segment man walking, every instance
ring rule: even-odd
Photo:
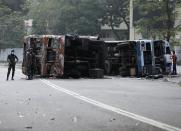
[[[11,50],[11,54],[9,56],[8,54],[7,60],[9,64],[7,76],[7,81],[8,81],[11,70],[12,68],[12,78],[10,79],[14,80],[15,68],[16,62],[18,62],[18,57],[14,54],[14,50]]]
[[[175,51],[173,51],[172,59],[173,63],[173,75],[176,75],[177,73],[176,65],[177,61],[177,57],[175,53]]]

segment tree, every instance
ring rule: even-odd
[[[1,0],[5,6],[6,6],[12,10],[15,11],[22,11],[23,9],[24,4],[25,6],[26,1],[24,0]]]
[[[2,33],[0,35],[0,48],[4,48],[9,47],[11,48],[16,47],[21,47],[22,43],[22,39],[24,34],[24,30],[23,13],[23,8],[21,13],[21,11],[16,11],[19,9],[12,8],[12,6],[6,3],[9,1],[0,0],[0,29]]]
[[[53,0],[49,1],[43,0],[42,1],[31,6],[30,11],[28,17],[34,19],[34,25],[33,29],[35,34],[46,34],[44,33],[53,34],[64,34],[71,33],[85,35],[94,35],[99,33],[100,31],[100,23],[98,23],[98,19],[100,19],[102,15],[103,11],[102,13],[103,8],[101,3],[99,2],[101,1],[93,0]]]
[[[117,31],[116,33],[115,27],[119,27],[121,23],[125,23],[125,24],[127,28],[127,32],[126,37],[128,40],[129,36],[129,2],[128,0],[124,1],[126,0],[106,0],[105,4],[103,5],[105,5],[104,12],[105,12],[103,16],[103,24],[105,24],[111,27],[113,32],[117,38],[117,39],[121,39],[120,33],[119,35]]]
[[[158,38],[165,39],[168,41],[174,36],[177,29],[180,28],[179,26],[175,27],[175,18],[177,14],[176,10],[175,12],[176,5],[180,6],[180,1],[178,0],[173,0],[151,1],[137,0],[136,4],[136,11],[140,13],[138,13],[137,22],[137,26],[140,32],[142,32],[142,34],[148,38],[150,37],[154,39]]]

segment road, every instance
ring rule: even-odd
[[[0,67],[0,131],[25,131],[29,130],[34,131],[166,131],[181,131],[181,87],[175,82],[166,82],[162,79],[158,80],[149,80],[132,78],[110,77],[103,79],[35,79],[30,81],[22,74],[20,69],[16,69],[15,80],[6,81],[7,67]]]

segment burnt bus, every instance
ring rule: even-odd
[[[133,76],[139,76],[137,77],[144,76],[160,74],[169,74],[171,71],[171,61],[170,46],[168,42],[163,40],[135,40],[133,41],[106,41],[106,48],[108,52],[106,56],[105,63],[105,73],[108,75],[112,75]]]
[[[168,42],[164,40],[136,40],[138,46],[139,44],[140,46],[139,50],[140,54],[140,68],[143,75],[147,75],[164,74],[170,74],[171,72],[171,67],[172,63],[171,56],[171,51],[169,42]]]
[[[36,75],[44,77],[47,76],[54,76],[59,77],[63,75],[64,73],[64,36],[45,35],[40,35],[42,36],[36,35],[31,35],[29,36],[25,36],[24,41],[23,56],[22,71],[25,75],[29,76],[29,71],[28,67],[31,66],[31,69],[33,69],[33,75]],[[29,50],[32,50],[33,60],[33,61],[27,58],[28,52],[29,54]],[[33,63],[32,65],[29,65],[29,63]]]
[[[97,40],[97,37],[85,36],[81,36],[67,35],[63,36],[53,35],[29,35],[31,36],[26,36],[24,39],[24,48],[22,70],[23,74],[28,75],[28,61],[29,61],[26,56],[31,48],[32,52],[32,53],[34,57],[32,66],[33,70],[33,75],[44,77],[54,76],[55,77],[72,77],[76,78],[83,77],[103,77],[104,59],[105,54],[104,56],[105,51],[104,47],[104,42],[100,40]]]
[[[82,36],[66,35],[65,38],[65,50],[64,54],[65,58],[64,63],[64,70],[65,76],[78,77],[84,77],[86,76],[99,78],[103,77],[104,69],[105,49],[105,45],[104,41],[98,40],[98,37],[86,36]]]
[[[106,56],[105,63],[105,73],[108,75],[118,75],[125,76],[136,75],[137,63],[137,46],[136,42],[132,41],[106,41],[106,48],[108,52]]]

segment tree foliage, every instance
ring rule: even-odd
[[[113,32],[117,38],[117,39],[121,39],[121,37],[119,33],[115,31],[115,27],[119,27],[120,25],[120,24],[124,23],[126,25],[127,31],[126,37],[128,40],[129,36],[129,0],[106,0],[104,4],[105,8],[104,6],[104,12],[105,12],[103,16],[103,24],[105,24],[111,27]]]
[[[19,0],[13,0],[10,2],[17,2],[17,6],[12,3],[8,3],[11,1],[9,0],[0,0],[0,32],[1,30],[0,39],[0,48],[10,47],[14,48],[13,47],[21,46],[22,44],[22,38],[24,34],[23,27],[24,29],[23,17],[23,13],[22,15],[23,9],[22,7],[21,9],[21,4],[19,2],[18,4]]]
[[[124,39],[129,37],[129,0],[0,0],[0,32],[1,30],[0,39],[0,47],[11,47],[15,46],[20,45],[24,34],[24,19],[33,19],[33,34],[66,34],[71,33],[83,35],[96,35],[100,33],[101,25],[107,25],[111,27],[114,34],[117,39]],[[180,0],[136,0],[134,5],[135,9],[134,11],[136,24],[135,24],[141,33],[147,38],[159,38],[168,40],[172,39],[175,34],[176,30],[181,29],[179,25],[175,27],[175,19],[177,15],[175,8],[176,6],[180,7],[181,4]],[[123,22],[126,26],[127,31],[122,34],[114,29],[120,26]]]
[[[177,6],[180,7],[180,1],[178,0],[169,0],[151,1],[137,0],[135,4],[136,6],[136,7],[135,11],[140,13],[137,14],[138,17],[136,18],[137,22],[137,26],[140,32],[142,32],[143,36],[145,36],[146,38],[150,38],[157,39],[155,38],[165,39],[168,41],[175,36],[175,32],[180,28],[179,26],[175,27],[175,19],[177,16],[176,8]]]
[[[34,21],[34,33],[39,34],[43,34],[47,33],[52,34],[65,34],[70,33],[88,35],[98,34],[100,25],[97,20],[102,17],[102,5],[96,0],[55,0],[47,1],[45,0],[42,2],[32,4],[30,12],[28,17],[33,19]]]
[[[9,8],[10,9],[14,11],[22,11],[23,9],[24,4],[25,6],[26,1],[24,0],[1,0],[3,4]]]

